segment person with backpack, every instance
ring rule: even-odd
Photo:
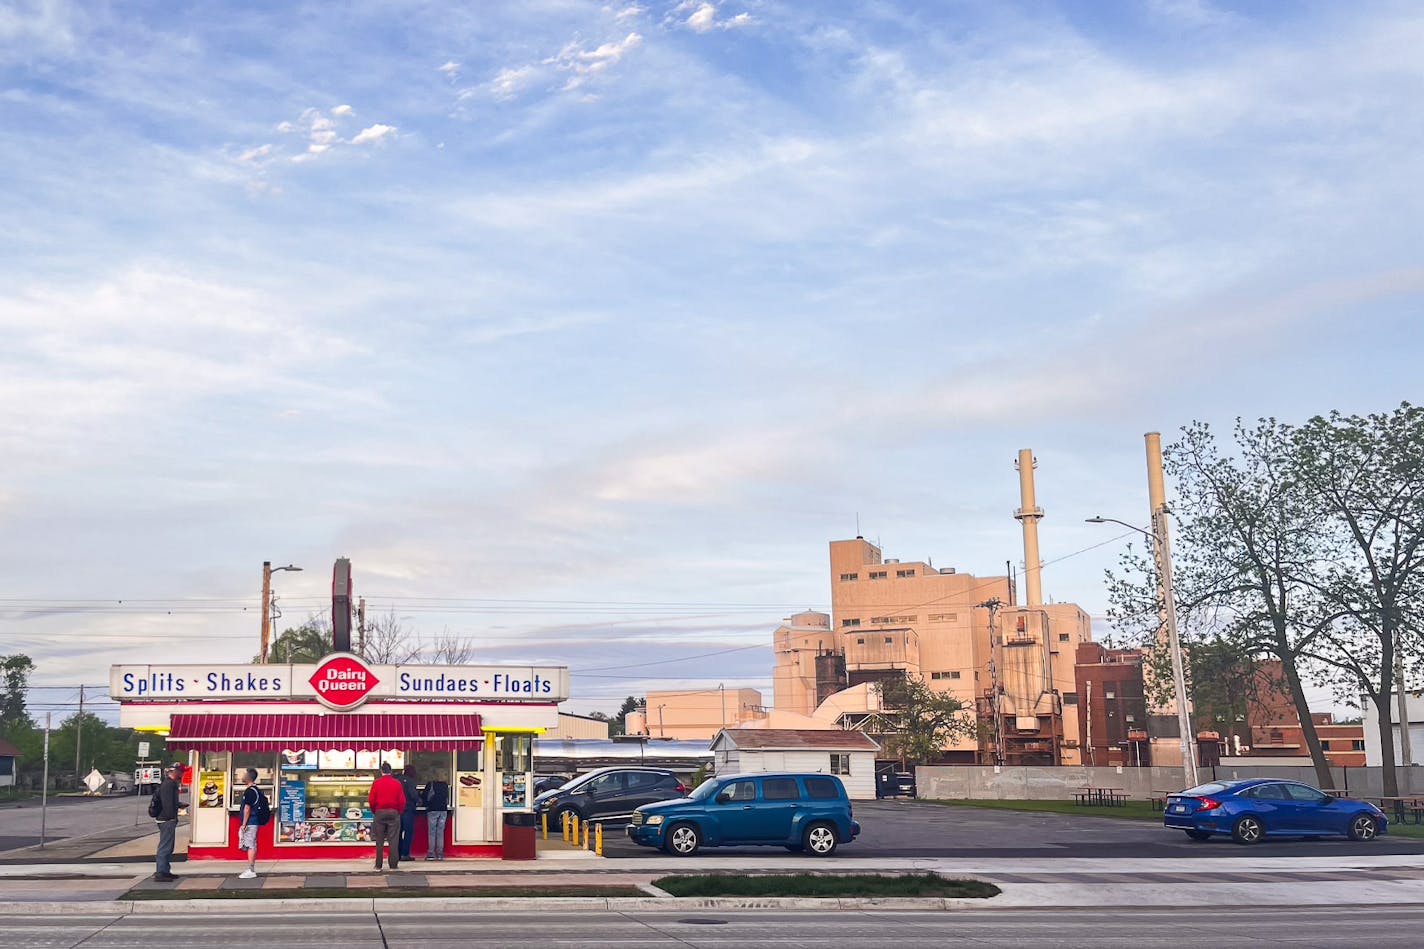
[[[239,875],[239,879],[255,879],[258,875],[255,868],[257,857],[257,830],[270,820],[271,813],[270,804],[262,790],[255,785],[258,773],[255,768],[249,767],[244,771],[247,785],[242,797],[240,813],[239,848],[248,852],[248,868]]]
[[[171,860],[175,847],[179,808],[179,790],[178,783],[183,773],[183,764],[176,762],[169,766],[160,785],[153,793],[149,806],[149,816],[155,820],[158,830],[158,839],[156,857],[156,872],[153,879],[162,882],[174,882],[179,878],[171,873]]]

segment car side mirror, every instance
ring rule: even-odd
[[[725,790],[718,793],[715,799],[718,804],[725,804],[731,802],[731,793]]]

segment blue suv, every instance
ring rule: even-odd
[[[724,776],[707,780],[688,797],[636,807],[626,833],[638,845],[663,849],[674,855],[688,856],[707,846],[775,845],[820,856],[830,856],[840,844],[857,838],[861,826],[852,819],[852,805],[839,778],[823,774],[762,773]]]

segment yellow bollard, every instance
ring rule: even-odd
[[[548,814],[546,811],[541,817],[543,840],[548,841]]]
[[[595,851],[598,856],[603,856],[603,823],[598,823],[596,829],[596,844]]]
[[[582,826],[583,828],[583,834],[581,842],[581,849],[588,849],[589,843],[589,836],[590,826],[589,822],[585,821]]]
[[[580,838],[580,828],[581,822],[576,815],[571,815],[572,827],[572,843],[576,846],[578,846]]]
[[[561,821],[562,831],[562,838],[565,843],[570,842],[571,826],[571,822],[568,818]]]

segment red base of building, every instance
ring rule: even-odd
[[[275,820],[258,831],[258,860],[306,859],[365,860],[374,864],[376,847],[369,843],[339,844],[276,844],[275,839]],[[247,860],[246,852],[238,847],[239,817],[231,814],[227,846],[189,845],[188,860]],[[455,844],[448,841],[450,827],[447,823],[446,858],[499,858],[504,854],[501,843]],[[425,814],[417,814],[411,851],[413,860],[423,859],[428,851],[428,832]]]

